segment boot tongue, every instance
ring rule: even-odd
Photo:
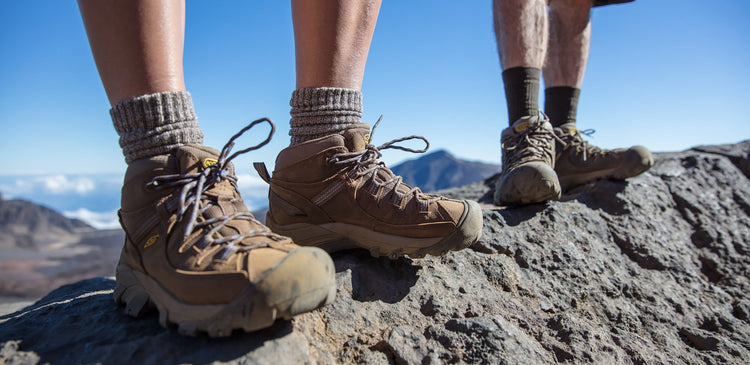
[[[370,132],[369,125],[363,128],[353,128],[346,130],[343,134],[346,146],[350,152],[359,152],[365,150],[367,144],[370,143]],[[389,169],[382,169],[378,168],[376,174],[381,182],[387,181],[392,179],[393,175],[392,171]],[[409,191],[409,187],[405,184],[401,183],[394,187],[397,192],[404,194]]]
[[[345,145],[349,150],[351,152],[359,152],[365,150],[366,146],[370,141],[370,133],[369,126],[363,128],[353,128],[345,130],[342,134],[345,140]]]
[[[186,145],[179,148],[176,155],[179,162],[180,172],[183,173],[197,173],[204,170],[206,168],[217,163],[219,158],[219,151],[212,148],[200,145]],[[234,174],[233,166],[230,163],[230,173]]]
[[[242,204],[238,204],[232,201],[234,199],[242,199],[236,189],[228,180],[224,179],[208,188],[202,195],[214,197],[214,203],[201,214],[206,218],[227,216],[241,211],[246,212],[249,210]],[[212,148],[200,145],[186,145],[179,148],[176,155],[180,165],[180,172],[184,174],[198,173],[212,165],[217,164],[220,152]],[[245,220],[232,220],[219,229],[218,233],[224,236],[231,236],[254,229],[252,222]],[[228,166],[231,175],[235,175],[233,166],[230,162]]]

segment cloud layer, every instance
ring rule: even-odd
[[[85,208],[80,208],[74,211],[67,211],[63,212],[63,215],[69,218],[73,218],[81,220],[98,229],[115,229],[120,227],[120,226],[116,211],[104,212],[97,212],[91,211]]]
[[[59,174],[49,174],[47,175],[24,175],[0,176],[0,191],[3,199],[23,199],[47,206],[71,218],[77,218],[99,229],[107,229],[119,227],[116,211],[119,210],[121,189],[123,179],[122,175],[114,174],[85,175]],[[248,174],[239,174],[238,179],[238,187],[248,207],[251,211],[267,207],[268,185],[256,175]]]

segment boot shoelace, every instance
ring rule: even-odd
[[[225,260],[238,251],[248,251],[256,248],[269,246],[268,241],[260,244],[246,245],[241,243],[245,238],[263,236],[271,240],[283,240],[282,236],[276,235],[254,218],[250,212],[237,212],[224,216],[211,218],[198,222],[198,217],[211,207],[217,204],[211,198],[203,194],[224,180],[229,182],[237,190],[237,177],[230,172],[229,164],[234,158],[240,155],[260,148],[269,142],[275,130],[275,126],[270,119],[263,118],[254,121],[232,137],[223,147],[216,163],[206,167],[200,172],[192,173],[164,175],[155,177],[147,184],[147,188],[160,190],[177,187],[181,187],[176,209],[179,221],[187,219],[187,223],[183,232],[185,245],[179,249],[181,253],[194,245],[202,250],[212,245],[216,248],[204,251],[204,256],[213,254],[223,247],[224,251],[220,259]],[[254,146],[229,154],[234,145],[234,141],[248,130],[264,121],[270,125],[271,130],[266,140]],[[255,223],[256,229],[249,230],[236,235],[215,237],[219,230],[232,220],[247,220]],[[189,243],[187,239],[194,231],[209,227],[208,231],[203,234],[200,240],[193,240]],[[238,201],[234,197],[231,201]]]
[[[508,166],[507,171],[529,160],[538,160],[541,156],[551,167],[554,160],[552,153],[552,139],[555,139],[564,144],[562,140],[553,133],[551,133],[543,128],[544,123],[549,121],[544,113],[539,113],[543,116],[536,121],[532,121],[525,130],[502,142],[503,149],[509,153],[503,157],[503,166]],[[505,162],[513,161],[512,167]]]
[[[562,144],[564,148],[572,147],[579,151],[582,151],[582,157],[583,161],[587,161],[589,155],[605,155],[610,151],[603,150],[596,146],[590,145],[587,141],[583,139],[581,135],[593,138],[595,131],[594,129],[589,129],[583,130],[575,129],[574,131],[570,131],[561,138],[557,138]]]
[[[354,164],[356,168],[352,170],[353,176],[369,178],[372,183],[371,192],[379,199],[390,191],[394,191],[394,204],[401,206],[404,199],[411,195],[420,203],[420,211],[425,212],[431,203],[438,201],[439,197],[422,193],[421,189],[417,187],[411,187],[403,182],[403,178],[393,173],[390,169],[386,167],[384,162],[378,160],[382,155],[381,151],[390,148],[415,153],[425,153],[429,148],[429,142],[422,136],[413,135],[392,140],[377,147],[371,143],[367,143],[364,150],[360,151],[335,154],[329,158],[328,163],[336,165],[350,165]],[[414,139],[425,141],[425,147],[418,150],[396,145],[397,143]],[[370,142],[375,130],[381,121],[383,117],[381,116],[370,131]],[[398,190],[402,185],[410,188],[404,193]],[[380,172],[389,178],[382,181],[383,176]],[[429,197],[423,200],[420,194]]]

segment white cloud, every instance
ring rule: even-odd
[[[119,194],[119,189],[122,183],[122,176],[113,174],[88,175],[54,174],[30,174],[28,175],[0,176],[0,189],[5,199],[20,198],[33,199],[41,195],[48,196],[87,196],[93,193],[100,195],[105,194]]]
[[[71,193],[84,194],[95,189],[95,184],[91,179],[84,177],[69,178],[65,175],[59,174],[55,175],[38,177],[37,180],[43,187],[46,192],[53,194],[62,194]]]
[[[247,174],[237,174],[238,180],[238,188],[243,195],[244,196],[251,196],[255,198],[265,197],[268,193],[268,184],[259,177],[255,175]]]
[[[242,195],[246,205],[251,211],[267,207],[268,205],[268,191],[269,187],[268,184],[255,174],[238,174],[238,189]]]
[[[74,211],[67,211],[63,212],[63,215],[69,218],[74,218],[79,219],[98,229],[112,229],[120,227],[120,226],[116,211],[106,212],[95,212],[84,208],[80,208]]]
[[[8,199],[13,198],[17,196],[29,193],[33,191],[34,186],[33,182],[25,180],[17,179],[17,180],[10,182],[9,181],[2,184],[0,184],[0,192],[2,192],[4,199]]]

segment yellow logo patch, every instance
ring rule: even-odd
[[[215,164],[218,163],[218,160],[211,158],[207,158],[203,160],[203,167],[206,168]]]
[[[524,122],[522,123],[517,124],[514,129],[516,132],[520,132],[526,130],[529,126],[529,122]]]
[[[364,140],[365,144],[369,143],[370,139],[370,135],[369,133],[364,135]]]
[[[155,235],[150,237],[145,243],[143,247],[146,248],[147,248],[154,244],[158,240],[159,236],[159,234],[157,234]]]

